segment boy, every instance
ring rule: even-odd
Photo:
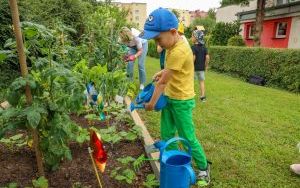
[[[192,34],[192,42],[195,44],[192,46],[192,50],[194,55],[194,62],[195,74],[195,78],[200,81],[200,99],[203,103],[204,102],[206,101],[205,90],[204,79],[205,81],[205,71],[206,71],[208,66],[209,56],[206,48],[204,44],[204,36],[203,32],[199,30],[195,30]]]
[[[162,48],[167,49],[165,69],[162,70],[154,75],[153,79],[157,82],[154,93],[149,103],[145,104],[145,110],[153,110],[154,107],[160,95],[164,92],[168,99],[166,107],[162,110],[161,119],[161,140],[167,140],[174,137],[177,129],[179,136],[186,139],[191,146],[193,159],[194,159],[199,170],[198,179],[200,180],[196,183],[201,186],[208,185],[210,181],[209,170],[209,166],[203,149],[196,137],[194,130],[194,126],[192,118],[192,110],[195,106],[194,95],[194,74],[193,55],[190,46],[185,43],[177,31],[178,23],[176,16],[167,9],[159,8],[152,12],[146,22],[144,28],[144,34],[143,38],[148,39],[154,38],[157,44],[161,46]],[[171,147],[176,150],[176,144]]]

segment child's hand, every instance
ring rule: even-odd
[[[145,110],[148,111],[153,111],[154,109],[154,105],[150,103],[146,103],[145,106]]]
[[[153,79],[153,81],[157,82],[161,77],[162,75],[163,70],[159,72],[154,75],[152,79]]]
[[[128,61],[133,61],[137,58],[136,57],[135,55],[131,55],[128,57]]]

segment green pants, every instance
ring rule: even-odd
[[[192,156],[197,166],[201,170],[207,170],[207,161],[205,153],[195,134],[193,121],[192,116],[192,111],[195,106],[195,99],[185,100],[176,100],[168,98],[168,102],[166,107],[162,110],[161,119],[161,139],[166,141],[174,137],[176,133],[176,129],[178,132],[178,136],[183,138],[187,140],[191,146],[192,152]],[[170,149],[176,149],[177,145],[174,144],[167,148]]]

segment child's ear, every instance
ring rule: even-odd
[[[177,29],[174,28],[169,31],[174,35],[178,33]]]

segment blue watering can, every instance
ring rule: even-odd
[[[155,86],[152,81],[152,83],[148,84],[138,95],[135,100],[136,105],[135,103],[134,105],[133,101],[130,105],[130,111],[132,111],[136,109],[144,109],[144,103],[146,103],[150,101],[155,89]],[[159,111],[166,106],[167,102],[167,97],[162,94],[159,98],[154,108],[157,111]]]
[[[167,141],[168,142],[160,141],[155,143],[154,146],[160,150],[160,188],[188,188],[192,185],[196,183],[196,177],[191,165],[192,158],[191,155],[191,148],[188,142],[184,139],[179,137],[175,137]],[[169,145],[178,141],[182,141],[188,148],[188,152],[177,150],[166,150]]]

